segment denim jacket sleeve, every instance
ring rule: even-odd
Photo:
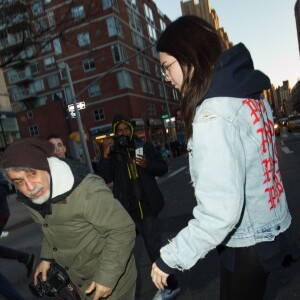
[[[195,117],[193,125],[193,135],[188,145],[189,149],[190,170],[193,187],[194,187],[197,204],[193,211],[194,218],[189,221],[188,226],[181,230],[175,238],[168,244],[161,249],[161,257],[166,264],[173,268],[184,269],[189,269],[200,259],[204,257],[207,253],[221,243],[232,230],[239,221],[244,202],[245,166],[245,158],[243,149],[239,134],[239,129],[230,119],[221,117],[212,110],[204,109],[199,109]]]

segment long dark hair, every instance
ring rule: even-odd
[[[183,117],[185,124],[186,138],[190,138],[192,134],[192,122],[194,117],[197,104],[207,91],[210,85],[215,65],[218,58],[224,50],[223,42],[218,33],[211,25],[201,18],[194,16],[182,16],[170,24],[161,35],[156,46],[158,52],[164,52],[176,58],[181,67],[183,74],[183,82],[181,90],[182,95],[181,100],[181,108]]]

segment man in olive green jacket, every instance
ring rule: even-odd
[[[132,251],[135,241],[135,226],[131,218],[119,202],[113,198],[112,194],[100,177],[88,172],[87,168],[74,161],[63,159],[53,156],[54,146],[46,140],[35,138],[25,138],[13,142],[5,151],[0,161],[1,167],[10,181],[15,185],[18,195],[18,200],[28,206],[33,219],[40,225],[44,236],[41,249],[41,261],[36,270],[34,277],[34,284],[38,283],[37,277],[41,272],[44,282],[47,278],[47,272],[51,266],[51,262],[55,261],[66,270],[71,280],[78,290],[82,299],[96,299],[105,298],[111,300],[134,300],[135,286],[137,273]]]

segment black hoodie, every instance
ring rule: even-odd
[[[246,47],[241,42],[235,46],[223,52],[219,58],[214,72],[209,90],[202,98],[199,103],[200,105],[206,98],[219,97],[224,97],[247,98],[258,99],[263,91],[270,88],[270,80],[265,74],[258,70],[254,70],[253,62],[250,54]]]

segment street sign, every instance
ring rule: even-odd
[[[77,109],[79,110],[84,109],[86,108],[85,103],[86,102],[78,102],[77,105]],[[75,111],[75,109],[74,104],[69,104],[68,106],[68,110],[70,113]]]

